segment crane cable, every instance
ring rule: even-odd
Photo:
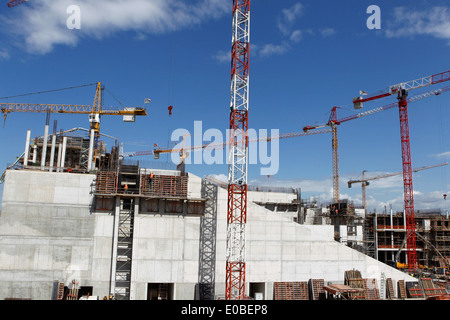
[[[443,125],[441,96],[438,96],[436,100],[438,123],[439,151],[439,155],[446,157],[444,158],[448,158],[444,151]],[[445,212],[447,212],[447,201],[446,203],[447,186],[445,168],[442,167],[441,170],[442,189],[442,193],[444,198]]]
[[[68,87],[59,89],[55,89],[51,90],[43,91],[29,93],[17,95],[4,97],[0,97],[0,99],[6,99],[20,97],[26,96],[39,94],[46,93],[54,92],[72,89],[90,86],[97,85],[97,83],[91,83],[93,84],[88,84],[76,86]]]
[[[173,105],[174,87],[175,70],[174,66],[175,62],[175,45],[173,37],[175,37],[175,35],[174,35],[171,40],[170,46],[169,66],[169,70],[168,74],[169,78],[168,93],[168,107],[169,111],[168,120],[168,128],[167,145],[167,149],[169,149],[170,141],[170,136],[171,136],[170,132],[171,128],[170,124],[171,110]],[[166,163],[168,163],[169,159],[169,154],[168,154],[166,159]]]

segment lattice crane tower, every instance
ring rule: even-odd
[[[230,133],[229,140],[230,146],[228,180],[227,232],[226,280],[226,286],[225,299],[230,300],[241,300],[245,298],[245,226],[247,218],[247,190],[248,134],[249,88],[249,58],[250,36],[250,0],[233,0],[233,9],[231,67],[231,92],[230,115]]]

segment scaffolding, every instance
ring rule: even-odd
[[[216,243],[217,221],[217,192],[218,186],[206,180],[202,180],[202,197],[206,199],[204,215],[200,221],[200,234],[199,257],[199,300],[214,300],[215,296],[215,276],[216,254]]]

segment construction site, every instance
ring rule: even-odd
[[[413,90],[450,81],[450,70],[415,80],[389,86],[386,91],[372,95],[365,94],[353,99],[354,115],[339,119],[336,107],[332,108],[328,122],[321,125],[304,125],[299,132],[278,135],[279,140],[327,133],[331,133],[333,197],[325,204],[302,198],[302,188],[268,186],[248,184],[249,47],[250,0],[233,0],[233,17],[230,128],[231,135],[226,143],[230,151],[228,181],[219,180],[212,175],[201,177],[189,172],[189,165],[184,163],[186,152],[205,149],[207,145],[167,149],[156,148],[145,154],[126,154],[121,149],[120,139],[106,135],[100,129],[100,119],[106,115],[122,117],[127,126],[147,117],[146,109],[137,107],[112,110],[102,107],[104,84],[97,82],[92,106],[16,103],[0,103],[2,115],[26,112],[48,114],[41,132],[23,132],[23,154],[9,156],[12,160],[1,177],[3,188],[0,219],[0,300],[450,300],[450,221],[448,213],[441,210],[423,210],[414,206],[412,173],[448,164],[412,168],[408,119],[408,104],[449,92],[450,87],[436,88],[414,96]],[[345,122],[392,109],[399,108],[403,172],[372,177],[362,175],[362,179],[348,181],[348,187],[362,187],[362,206],[340,196],[338,127]],[[382,212],[368,211],[366,201],[366,188],[370,181],[396,175],[403,177],[404,211],[386,210]],[[54,114],[85,114],[89,119],[90,129],[79,127],[64,131],[50,128],[50,116]],[[169,166],[158,166],[157,162],[161,154],[180,154],[180,162]],[[371,101],[394,96],[397,101],[375,109],[360,110]],[[154,165],[132,158],[137,155],[153,157]],[[9,1],[12,7],[26,1]]]

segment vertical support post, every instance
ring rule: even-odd
[[[332,152],[333,174],[333,198],[335,203],[339,203],[339,196],[340,192],[339,183],[339,163],[338,142],[337,129],[337,125],[333,123],[332,126]]]
[[[328,124],[332,130],[332,155],[333,177],[333,198],[334,202],[338,204],[339,202],[340,189],[339,186],[339,151],[338,140],[337,125],[339,124],[337,118],[337,107],[333,107],[331,111],[330,118]]]
[[[56,134],[53,134],[52,137],[52,142],[51,149],[50,160],[49,167],[50,167],[49,171],[52,172],[53,172],[54,160],[55,153],[56,141]]]
[[[26,166],[28,165],[29,151],[31,135],[31,130],[27,130],[26,142],[25,149],[24,160],[23,165]]]
[[[61,168],[64,168],[65,166],[66,149],[67,145],[67,137],[63,137],[62,151],[61,158]],[[63,172],[63,169],[62,170]]]
[[[233,0],[233,20],[231,78],[230,130],[229,140],[230,146],[229,158],[230,157],[228,177],[227,233],[226,280],[225,300],[241,300],[245,298],[245,226],[247,218],[247,191],[248,135],[249,86],[249,60],[250,38],[250,0]]]
[[[34,164],[36,163],[37,155],[37,146],[35,145],[33,145],[33,154],[32,163]]]
[[[93,168],[92,162],[93,164],[93,151],[95,135],[95,130],[93,129],[91,129],[90,134],[90,140],[88,156],[88,161],[87,170],[89,171],[93,169],[92,166]]]
[[[131,262],[135,260],[133,256],[135,252],[134,247],[134,241],[132,241],[131,248],[131,254],[130,259],[131,257],[130,265],[131,263],[130,272],[131,272],[130,276],[129,300],[135,300],[136,298],[136,283],[131,276],[133,274],[135,274],[136,267],[136,263]],[[138,216],[140,208],[140,199],[141,198],[138,197],[134,198],[134,204],[133,217],[131,217],[131,221],[133,221],[133,224],[129,227],[133,230],[136,230],[138,226],[135,226],[136,221],[137,221],[136,217]],[[132,230],[131,234],[132,238],[134,237],[134,233]]]
[[[120,197],[116,197],[115,199],[116,201],[115,205],[114,218],[114,224],[113,239],[111,257],[111,263],[110,286],[110,295],[114,295],[115,291],[116,277],[116,269],[117,253],[118,241],[119,225],[119,221],[121,205],[121,201]]]
[[[410,144],[407,97],[408,93],[405,89],[399,91],[398,97],[399,113],[400,118],[401,140],[402,151],[403,173],[404,195],[404,204],[406,223],[407,249],[408,257],[408,267],[409,271],[416,271],[418,266],[417,263],[416,240],[415,229],[415,217],[414,208],[413,187],[411,155]]]
[[[362,188],[362,201],[364,212],[364,216],[366,216],[367,212],[367,207],[366,192],[366,188],[368,184],[368,182],[364,180],[365,176],[365,174],[366,170],[363,170],[362,173],[362,184],[361,182]]]
[[[46,159],[47,145],[48,138],[49,126],[47,125],[45,125],[44,134],[42,151],[41,158],[41,170],[45,170]]]
[[[60,172],[61,170],[61,164],[62,148],[62,143],[59,143],[58,150],[57,167],[57,168],[56,172]]]

